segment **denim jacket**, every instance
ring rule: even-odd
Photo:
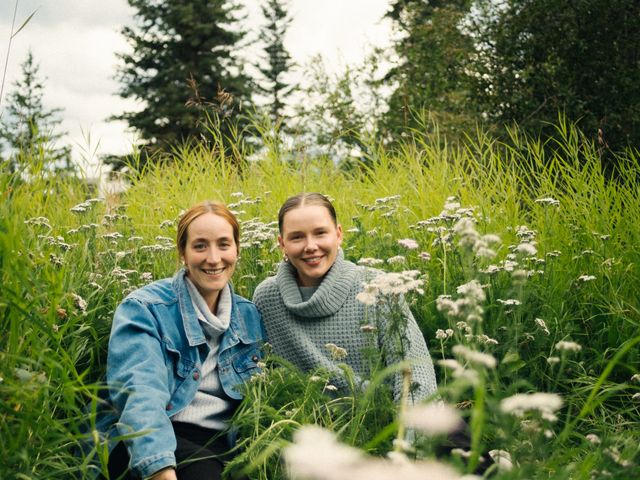
[[[99,433],[108,438],[120,435],[136,434],[125,441],[131,458],[130,467],[143,478],[163,468],[176,464],[175,455],[176,442],[170,418],[183,409],[193,400],[201,379],[201,368],[210,350],[185,283],[184,268],[173,277],[158,281],[132,292],[118,307],[115,313],[109,343],[107,369],[110,407],[99,413],[96,426]],[[260,371],[258,364],[261,354],[260,348],[265,335],[260,315],[253,303],[232,292],[232,306],[229,329],[221,336],[218,357],[218,372],[223,390],[230,398],[239,400],[243,395],[235,388]]]

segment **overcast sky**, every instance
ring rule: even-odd
[[[117,97],[118,84],[114,78],[118,62],[115,53],[127,51],[128,46],[120,34],[123,25],[132,23],[133,13],[126,0],[19,0],[15,29],[35,10],[35,15],[27,25],[12,41],[2,102],[2,109],[6,106],[7,95],[20,73],[20,68],[30,47],[40,68],[41,77],[46,78],[44,103],[49,108],[63,108],[61,128],[69,133],[63,140],[72,145],[75,159],[85,158],[95,162],[95,154],[128,152],[134,138],[123,122],[106,122],[109,116],[135,108],[135,104]],[[373,45],[386,45],[390,36],[389,23],[380,20],[389,7],[390,0],[289,0],[289,11],[293,18],[286,40],[286,46],[298,65],[304,65],[313,55],[322,54],[329,71],[340,71],[346,65],[360,62]],[[15,4],[15,0],[0,0],[0,61],[4,68]],[[243,0],[249,12],[249,25],[255,29],[260,23],[259,1]]]

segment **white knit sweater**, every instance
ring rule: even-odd
[[[262,315],[269,343],[273,346],[273,352],[306,371],[321,367],[338,372],[337,364],[343,362],[349,365],[360,378],[369,375],[368,358],[362,351],[367,347],[386,349],[387,364],[400,360],[394,353],[394,343],[381,327],[374,333],[367,333],[360,328],[364,325],[375,323],[376,315],[379,321],[383,308],[367,306],[355,299],[365,282],[381,272],[356,265],[344,259],[341,249],[334,264],[310,299],[304,302],[296,280],[296,271],[290,263],[281,262],[276,276],[268,278],[257,287],[253,300]],[[412,361],[412,381],[417,384],[411,400],[417,402],[433,394],[437,388],[434,368],[423,337],[405,301],[401,300],[402,309],[407,325],[404,337],[404,359]],[[347,350],[347,358],[335,361],[326,346],[329,342]],[[394,396],[397,401],[402,390],[402,379],[399,374],[394,377]],[[337,377],[338,386],[345,387]]]

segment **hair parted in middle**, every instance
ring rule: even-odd
[[[308,193],[300,193],[290,197],[284,202],[279,211],[278,218],[279,233],[283,234],[283,226],[285,214],[294,209],[308,205],[316,205],[324,207],[327,209],[335,225],[337,225],[337,217],[335,209],[330,200],[323,194],[315,192]]]

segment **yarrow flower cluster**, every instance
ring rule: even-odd
[[[440,329],[437,329],[435,335],[436,339],[445,340],[453,336],[454,332],[452,329],[448,329],[444,330]]]
[[[424,293],[422,287],[425,281],[419,278],[421,272],[414,270],[409,271],[395,272],[388,272],[380,274],[370,281],[363,284],[364,289],[355,298],[366,305],[373,305],[380,297],[404,295],[411,292]]]
[[[582,348],[583,347],[579,344],[574,342],[568,341],[560,341],[556,343],[555,348],[558,350],[562,351],[575,352],[579,352]]]
[[[242,222],[242,235],[240,243],[240,248],[261,247],[262,245],[272,243],[277,234],[277,222],[264,223],[255,218]]]
[[[455,355],[463,359],[472,364],[478,365],[484,367],[494,369],[497,365],[497,361],[492,355],[481,352],[474,350],[462,345],[455,345],[452,350]]]
[[[490,246],[494,244],[500,243],[500,238],[495,234],[482,235],[475,229],[475,220],[472,218],[462,218],[453,226],[453,231],[458,237],[458,246],[469,249],[478,257],[487,258],[495,258],[496,252]]]
[[[365,456],[359,449],[339,443],[332,432],[315,425],[305,425],[294,433],[293,443],[285,448],[283,456],[290,478],[310,480],[385,480],[396,477],[405,480],[421,480],[428,478],[443,480],[457,480],[461,477],[454,469],[436,461],[411,461],[401,452],[393,452],[389,459],[383,459]]]
[[[379,265],[384,264],[384,260],[375,258],[374,258],[365,257],[358,260],[357,263],[359,265],[371,267],[374,267]]]
[[[440,295],[435,302],[438,310],[450,318],[459,318],[471,322],[482,322],[483,308],[481,304],[487,298],[480,283],[475,279],[465,284],[461,285],[457,288],[457,292],[461,297],[453,301],[449,295]]]
[[[414,240],[409,238],[405,238],[405,239],[398,240],[398,244],[403,247],[410,250],[417,249],[419,246],[418,242]]]
[[[455,430],[460,424],[461,420],[458,411],[453,407],[444,403],[429,403],[408,407],[403,413],[401,420],[406,427],[418,430],[427,435],[434,436],[449,433]]]
[[[511,414],[518,417],[523,417],[528,412],[537,412],[545,419],[551,421],[556,421],[557,419],[555,412],[561,408],[563,403],[562,399],[559,395],[551,393],[544,393],[539,392],[530,394],[517,394],[502,400],[500,404],[500,408],[504,413]]]
[[[333,359],[338,361],[342,360],[347,357],[348,353],[346,349],[340,347],[333,343],[327,343],[326,345],[325,343],[325,348],[329,351]]]

